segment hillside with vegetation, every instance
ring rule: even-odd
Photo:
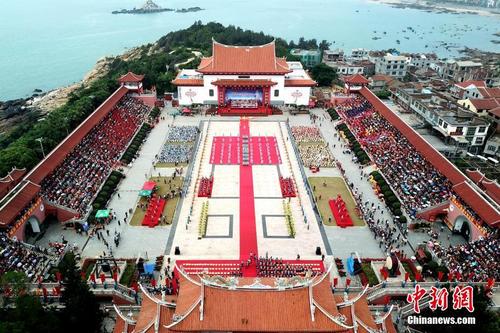
[[[145,74],[144,85],[147,89],[155,86],[159,95],[175,89],[170,82],[175,78],[178,69],[184,67],[195,68],[199,63],[201,55],[206,56],[210,55],[212,38],[222,43],[237,45],[257,45],[271,42],[275,38],[260,32],[255,32],[232,26],[224,26],[218,23],[203,24],[198,22],[186,29],[172,32],[159,39],[156,43],[142,46],[134,49],[121,56],[106,59],[106,66],[101,66],[105,71],[96,75],[94,80],[87,84],[82,84],[70,93],[65,104],[53,110],[41,118],[39,112],[35,111],[25,114],[20,122],[10,124],[8,129],[0,135],[0,177],[4,176],[14,167],[31,169],[42,159],[43,155],[40,145],[35,139],[42,138],[45,152],[49,152],[101,104],[118,86],[117,79],[122,75],[130,71],[140,74]],[[306,40],[302,37],[297,45],[276,37],[276,51],[278,56],[285,56],[289,59],[294,60],[288,53],[290,48],[297,47],[318,48],[317,40]],[[175,66],[183,62],[183,66]],[[325,45],[325,40],[319,45]]]

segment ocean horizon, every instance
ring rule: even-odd
[[[212,21],[233,25],[296,41],[301,37],[308,39],[315,38],[319,41],[325,39],[333,43],[331,48],[343,48],[348,54],[352,48],[382,49],[395,48],[403,52],[434,52],[443,57],[457,56],[459,49],[466,46],[487,51],[500,51],[500,46],[491,42],[495,37],[493,33],[500,31],[500,18],[466,14],[440,14],[411,9],[400,9],[366,0],[308,0],[271,1],[215,0],[209,1],[193,0],[179,1],[155,0],[160,6],[171,8],[203,7],[204,11],[189,13],[166,12],[144,15],[112,15],[112,10],[129,9],[141,6],[144,0],[75,0],[70,2],[61,0],[47,0],[40,2],[18,0],[3,3],[0,15],[0,38],[3,44],[0,53],[0,71],[3,77],[0,86],[0,101],[28,97],[37,89],[47,91],[80,81],[101,57],[121,54],[130,48],[153,42],[170,32],[188,27],[199,20],[205,23]],[[416,33],[407,31],[407,27],[412,27]],[[376,41],[373,37],[381,37]]]

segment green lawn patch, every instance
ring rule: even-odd
[[[339,193],[345,202],[349,214],[355,226],[364,226],[365,224],[363,220],[358,215],[356,211],[356,204],[344,180],[340,177],[309,177],[308,180],[314,196],[316,198],[316,203],[324,224],[326,225],[335,226],[337,225],[330,208],[328,200],[336,198]],[[322,186],[324,182],[327,186]],[[329,218],[331,218],[331,222],[329,222]]]

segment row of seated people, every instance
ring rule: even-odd
[[[337,111],[344,114],[346,121],[358,140],[373,157],[374,161],[397,191],[407,209],[413,215],[420,210],[440,203],[451,196],[451,183],[432,166],[410,143],[403,134],[377,112],[370,103],[361,97],[345,101],[337,107]]]
[[[235,100],[229,100],[227,101],[229,105],[234,108],[257,108],[259,104],[259,102],[255,99],[237,99]]]
[[[297,264],[293,264],[285,262],[281,259],[274,258],[270,257],[268,258],[262,257],[258,257],[256,264],[258,277],[293,277],[299,275],[305,275],[310,269],[309,265]],[[315,275],[319,272],[311,271],[312,275]]]
[[[498,233],[468,243],[462,244],[452,247],[446,249],[438,247],[434,249],[435,253],[440,257],[451,272],[460,277],[458,280],[475,282],[482,281],[486,281],[490,278],[494,278],[496,282],[500,280],[500,245],[498,241]]]
[[[183,142],[185,143],[190,142],[194,142],[198,133],[199,133],[199,128],[195,126],[169,126],[169,129],[167,137],[167,142]]]
[[[4,233],[0,233],[0,276],[9,271],[17,271],[25,273],[28,278],[33,282],[38,276],[42,276],[47,268],[54,264],[55,265],[57,260],[57,256],[50,254],[47,249],[36,247],[30,247],[23,243],[9,238]]]
[[[213,185],[213,176],[209,177],[202,177],[201,181],[200,179],[200,184],[198,193],[198,197],[211,197]]]
[[[83,215],[101,185],[111,171],[134,134],[143,121],[149,109],[143,102],[131,97],[126,96],[90,131],[49,177],[42,182],[42,189],[44,197],[50,201],[75,210]]]
[[[296,195],[294,183],[292,178],[291,177],[283,178],[285,177],[280,177],[280,184],[281,190],[283,197],[287,198],[288,197],[296,197]]]
[[[291,128],[292,134],[296,142],[324,142],[324,141],[320,132],[319,128],[314,126],[292,126]]]

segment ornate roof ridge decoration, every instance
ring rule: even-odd
[[[364,328],[367,332],[372,333],[383,333],[386,331],[378,329],[374,329],[370,327],[362,321],[357,317],[355,317],[355,321],[360,324],[360,326]]]
[[[348,329],[352,329],[356,326],[350,326],[346,324],[347,320],[348,319],[344,316],[346,315],[340,314],[335,316],[331,314],[327,311],[312,298],[312,302],[315,308],[319,309],[326,317],[336,324],[344,328]]]
[[[328,276],[329,276],[331,271],[333,267],[333,261],[329,266],[327,271],[321,275],[318,275],[315,277],[313,277],[313,281],[316,277],[320,276],[322,277],[318,279],[319,280],[313,282],[313,287],[319,284]]]
[[[239,48],[260,48],[272,45],[274,48],[276,39],[274,38],[269,42],[264,44],[258,45],[247,45],[249,46],[232,45],[226,44],[216,41],[214,37],[212,37],[212,41],[213,45],[216,44],[220,45],[224,47]]]
[[[190,277],[189,276],[189,275],[184,272],[183,268],[178,266],[176,262],[173,269],[177,268],[177,271],[185,278],[190,282],[198,286],[201,286],[201,283],[197,281],[196,281]]]
[[[192,312],[202,301],[202,295],[200,295],[197,299],[190,307],[185,314],[174,314],[172,318],[172,323],[168,325],[164,325],[165,328],[169,329],[181,322],[192,313]]]
[[[135,325],[137,321],[134,319],[124,315],[121,311],[116,304],[113,304],[113,307],[118,316],[128,324],[130,324]]]
[[[341,303],[340,303],[336,305],[340,308],[350,306],[357,302],[362,297],[365,295],[369,287],[367,284],[364,289],[356,296],[350,299],[348,299]]]
[[[239,279],[236,277],[225,277],[218,275],[208,276],[210,275],[199,275],[201,283],[205,286],[231,290],[239,290],[270,291],[272,290],[279,291],[302,288],[306,288],[313,283],[314,278],[296,276],[289,278],[274,278],[274,285],[263,284],[261,278],[255,278],[251,284],[238,286]]]
[[[387,312],[382,316],[380,316],[376,318],[373,319],[375,319],[375,323],[379,324],[383,324],[385,321],[389,316],[392,312],[394,308],[394,305],[391,305],[391,306]]]
[[[147,290],[145,289],[141,283],[139,283],[139,285],[141,292],[153,302],[156,304],[163,305],[169,307],[176,307],[176,304],[161,300],[155,297],[151,296]]]

